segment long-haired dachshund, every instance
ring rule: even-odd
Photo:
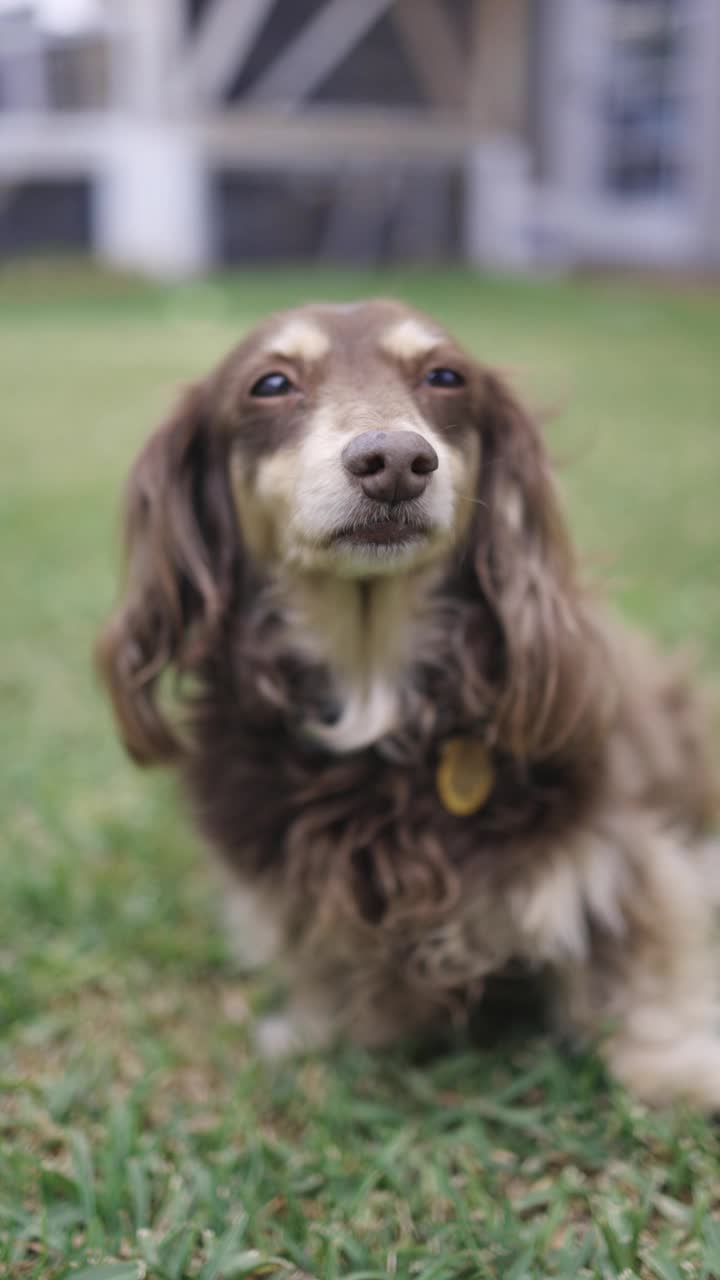
[[[233,872],[237,930],[259,959],[276,959],[294,992],[287,1014],[260,1027],[260,1045],[269,1053],[322,1046],[336,1030],[367,1046],[428,1033],[465,1017],[491,975],[519,965],[547,976],[564,1029],[598,1042],[612,1073],[650,1102],[687,1098],[711,1108],[720,1106],[720,1043],[713,929],[720,860],[710,841],[717,791],[701,706],[679,669],[611,619],[580,583],[539,430],[497,374],[481,366],[432,320],[393,301],[304,307],[266,320],[183,398],[134,463],[127,498],[128,579],[124,599],[100,640],[99,660],[128,749],[136,760],[178,765],[200,828]]]

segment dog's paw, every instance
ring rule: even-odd
[[[650,1105],[665,1105],[679,1102],[696,1106],[711,1114],[720,1113],[720,1041],[709,1036],[695,1035],[671,1044],[652,1046],[628,1042],[617,1044],[609,1055],[609,1064],[614,1075],[632,1092]]]
[[[268,1061],[282,1061],[301,1053],[306,1046],[301,1032],[290,1014],[278,1014],[265,1017],[256,1025],[254,1037],[256,1049],[260,1057]]]
[[[258,1055],[267,1061],[279,1061],[328,1047],[332,1038],[332,1022],[316,1008],[297,1005],[277,1014],[270,1015],[260,1020],[255,1029],[255,1043]]]

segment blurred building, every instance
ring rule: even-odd
[[[0,0],[0,254],[63,249],[89,250],[106,262],[170,277],[225,263],[297,259],[366,261],[463,259],[501,268],[604,263],[707,266],[720,264],[720,0]]]

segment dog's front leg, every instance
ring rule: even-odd
[[[566,1027],[596,1041],[613,1075],[637,1096],[654,1105],[685,1101],[711,1111],[720,1110],[720,1017],[718,952],[714,940],[713,905],[705,893],[699,860],[665,836],[655,839],[651,855],[635,872],[624,898],[619,932],[590,928],[586,957],[558,966],[560,1016]]]
[[[337,1039],[369,1050],[384,1049],[417,1035],[444,1029],[448,1024],[448,1014],[444,1004],[400,980],[396,970],[380,968],[366,971],[359,967],[357,971],[326,974],[325,981],[303,984],[296,981],[289,1001],[283,1011],[263,1019],[257,1026],[256,1043],[260,1055],[270,1060],[327,1049]]]
[[[255,1028],[255,1045],[260,1056],[269,1061],[275,1061],[323,1050],[330,1046],[338,1029],[329,1007],[324,1006],[320,1000],[309,997],[296,996],[282,1011],[262,1018]]]

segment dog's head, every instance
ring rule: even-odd
[[[130,572],[126,599],[101,640],[100,659],[131,752],[139,759],[169,758],[176,750],[175,738],[155,706],[156,678],[169,665],[192,671],[209,654],[248,577],[322,575],[370,581],[464,561],[502,623],[510,694],[505,719],[538,711],[537,726],[548,717],[528,686],[553,679],[563,642],[571,630],[572,558],[557,510],[539,433],[499,377],[478,364],[433,320],[393,301],[309,306],[272,317],[252,332],[206,379],[187,393],[174,414],[151,438],[131,473],[126,520]]]
[[[265,567],[327,572],[353,578],[403,572],[438,558],[469,524],[479,456],[479,435],[472,428],[476,373],[469,359],[437,325],[397,304],[377,302],[346,306],[310,306],[266,322],[232,353],[207,385],[215,429],[228,433],[230,484],[246,549]]]

